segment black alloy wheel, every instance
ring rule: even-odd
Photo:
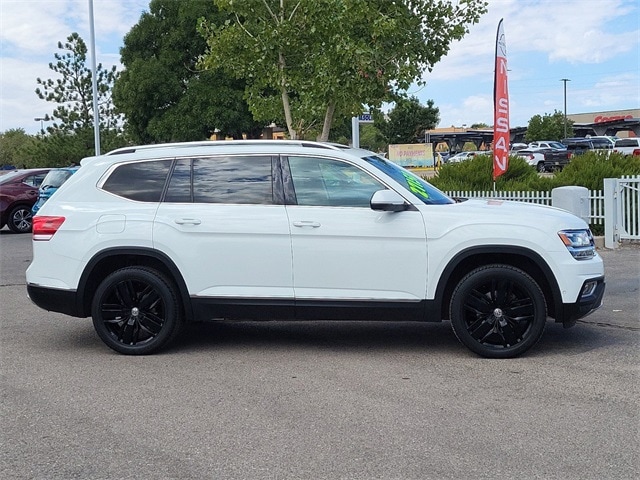
[[[92,305],[92,316],[95,330],[107,346],[120,353],[134,355],[149,354],[163,347],[175,338],[182,328],[183,323],[180,305],[175,288],[161,273],[147,267],[128,267],[116,271],[106,277],[96,290]]]
[[[479,355],[490,358],[510,358],[521,354],[530,348],[540,339],[545,327],[547,315],[545,298],[538,284],[525,271],[506,265],[489,265],[475,269],[463,278],[454,291],[450,307],[450,317],[453,329],[460,342]]]
[[[32,228],[32,215],[31,208],[27,206],[16,206],[9,212],[7,224],[10,230],[15,233],[29,233]]]

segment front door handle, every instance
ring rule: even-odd
[[[312,221],[294,221],[293,224],[296,227],[306,227],[317,228],[321,226],[322,225],[318,222]]]
[[[175,219],[175,223],[179,225],[197,225],[201,224],[201,220],[197,219],[189,218],[178,218],[180,219]]]

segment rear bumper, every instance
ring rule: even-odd
[[[34,304],[43,309],[48,311],[60,313],[76,317],[84,318],[86,315],[83,314],[79,304],[77,293],[75,290],[64,290],[48,288],[31,284],[27,284],[27,293],[30,299]]]
[[[585,281],[580,291],[580,295],[578,299],[575,303],[567,304],[563,304],[562,315],[555,320],[562,322],[564,327],[567,328],[574,326],[577,320],[588,315],[597,309],[602,305],[602,301],[605,289],[605,284],[604,277],[600,277]],[[595,281],[595,287],[591,288],[589,284]]]

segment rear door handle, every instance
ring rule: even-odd
[[[189,218],[180,218],[174,220],[176,224],[181,225],[197,225],[201,224],[201,220],[197,219]]]
[[[312,221],[294,221],[293,224],[296,227],[306,227],[317,228],[321,226],[322,225],[318,222]]]

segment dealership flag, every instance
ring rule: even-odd
[[[505,173],[508,167],[508,160],[510,140],[509,115],[509,103],[507,79],[507,65],[506,44],[503,26],[503,20],[501,19],[498,25],[495,53],[494,90],[494,125],[493,148],[493,180]]]

